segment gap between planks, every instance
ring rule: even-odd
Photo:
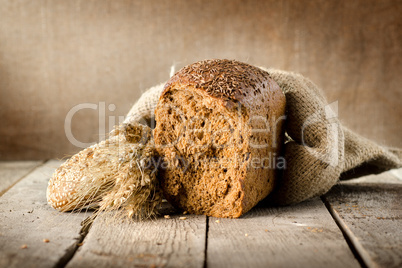
[[[209,221],[210,217],[208,216],[206,216],[206,221],[205,226],[206,224],[205,239],[205,244],[204,248],[205,246],[204,253],[204,261],[203,268],[207,268],[208,249],[208,242],[209,226]]]
[[[209,221],[207,255],[207,264],[208,268],[223,267],[321,267],[361,267],[351,251],[341,232],[323,203],[318,197],[314,199],[290,206],[282,207],[271,207],[262,203],[239,219],[222,219],[210,217]]]
[[[79,248],[83,243],[85,238],[89,232],[92,226],[93,222],[97,215],[93,215],[88,217],[80,223],[82,227],[79,233],[79,237],[75,240],[78,240],[70,246],[70,247],[66,249],[65,253],[59,260],[55,265],[54,268],[65,268],[74,256]]]
[[[10,189],[16,184],[36,169],[42,166],[46,161],[15,161],[11,162],[5,161],[0,161],[0,197]]]
[[[47,204],[46,195],[47,184],[50,177],[56,168],[60,165],[60,161],[48,161],[35,169],[20,180],[0,198],[0,234],[0,267],[55,267],[58,262],[67,254],[66,251],[73,245],[77,243],[76,239],[81,229],[80,223],[89,215],[85,213],[61,213],[53,209]],[[42,240],[49,239],[47,243]],[[25,244],[25,248],[20,248]]]
[[[355,256],[361,265],[362,267],[373,268],[379,267],[374,265],[368,253],[360,243],[357,237],[353,233],[347,225],[341,218],[336,211],[323,195],[322,199],[333,218],[342,232],[352,251]]]
[[[401,267],[402,263],[402,234],[399,229],[402,223],[402,199],[400,198],[402,194],[402,184],[365,182],[353,184],[349,183],[341,183],[332,188],[323,198],[329,210],[349,241],[351,246],[360,257],[363,266],[372,267]],[[385,175],[383,173],[380,178]]]

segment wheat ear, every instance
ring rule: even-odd
[[[98,212],[103,211],[119,211],[130,218],[135,217],[142,219],[154,216],[162,200],[162,194],[159,187],[157,177],[157,170],[154,163],[157,156],[155,152],[150,128],[136,123],[126,123],[113,130],[108,139],[83,150],[72,157],[60,166],[55,172],[49,182],[47,192],[48,203],[54,208],[60,211],[75,211],[90,208],[96,208]]]

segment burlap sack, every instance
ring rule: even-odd
[[[339,180],[341,173],[351,170],[363,165],[375,165],[379,171],[402,167],[401,151],[397,149],[387,149],[375,143],[356,134],[342,126],[337,117],[337,109],[336,104],[328,104],[322,93],[315,84],[301,75],[273,69],[266,69],[281,88],[285,94],[287,103],[286,138],[284,149],[284,156],[286,160],[286,167],[274,191],[269,197],[270,202],[282,205],[297,203],[325,193]],[[163,89],[163,84],[151,88],[143,94],[127,115],[125,122],[136,122],[145,123],[152,127],[155,108]]]

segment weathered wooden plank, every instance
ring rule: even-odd
[[[203,267],[205,258],[206,220],[206,216],[188,215],[183,215],[170,212],[170,218],[167,219],[162,216],[154,220],[125,222],[116,222],[106,215],[98,216],[94,222],[91,229],[82,246],[67,267],[94,267],[98,268],[103,267]],[[184,216],[187,219],[179,219]]]
[[[81,228],[80,224],[87,215],[83,213],[67,214],[69,213],[60,213],[53,209],[47,204],[46,197],[46,190],[48,181],[54,170],[60,163],[56,161],[49,161],[42,166],[36,169],[15,185],[0,198],[0,267],[53,267],[61,260],[70,254],[80,235]],[[47,238],[49,242],[43,242]],[[70,251],[66,250],[70,247]]]
[[[367,183],[393,183],[402,184],[402,168],[398,169],[395,169],[388,171],[375,175],[370,175],[352,179],[348,180],[342,181],[342,184],[346,184]]]
[[[325,197],[325,199],[336,218],[338,218],[339,224],[344,230],[367,266],[370,267],[402,267],[402,184],[377,184],[371,183],[369,184],[340,184],[333,188]]]
[[[211,268],[216,267],[345,267],[361,267],[348,246],[342,234],[321,200],[317,198],[297,205],[279,208],[258,206],[241,218],[237,219],[224,219],[210,218],[207,248],[207,266]]]
[[[19,180],[30,172],[36,167],[43,163],[43,161],[2,161],[0,164],[0,196],[4,194],[9,188]]]
[[[398,169],[394,169],[390,171],[391,175],[395,178],[400,182],[402,182],[402,168]]]

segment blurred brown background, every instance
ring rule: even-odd
[[[384,145],[401,147],[402,115],[402,15],[402,1],[381,0],[329,1],[228,1],[25,1],[1,0],[0,8],[0,160],[60,158],[81,150],[69,142],[64,131],[64,120],[69,110],[79,103],[106,103],[106,127],[109,119],[126,114],[131,106],[145,89],[168,79],[171,65],[178,68],[198,60],[209,58],[224,58],[235,59],[253,64],[299,72],[310,78],[325,91],[329,101],[339,101],[339,114],[342,121],[355,131]],[[86,109],[76,113],[72,121],[72,133],[80,142],[98,142],[98,110]],[[116,105],[114,112],[107,109],[110,104]]]

